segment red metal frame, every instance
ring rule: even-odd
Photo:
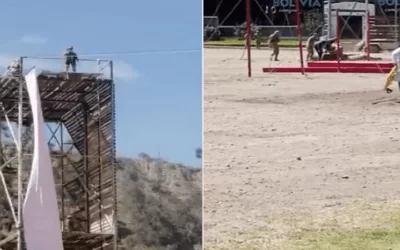
[[[345,62],[347,61],[341,61],[341,66],[346,67],[368,67],[387,68],[391,68],[393,67],[393,63],[389,62],[381,62],[361,61],[351,61]],[[337,62],[335,61],[311,61],[313,62],[308,62],[307,65],[309,67],[337,67]]]
[[[279,67],[263,68],[263,72],[266,73],[299,73],[303,71],[307,73],[336,73],[338,72],[338,68],[339,67],[336,66],[332,67],[307,67],[303,68],[299,67]],[[340,73],[372,73],[376,74],[385,73],[389,73],[391,69],[392,68],[364,67],[341,67],[340,69]]]
[[[366,14],[367,16],[366,45],[367,61],[355,61],[349,62],[341,61],[340,44],[340,21],[339,10],[336,10],[336,34],[337,56],[337,61],[320,61],[308,62],[306,67],[304,67],[302,44],[301,24],[300,13],[300,7],[299,0],[295,0],[296,8],[297,30],[299,42],[300,67],[270,67],[262,69],[264,73],[338,73],[336,72],[345,73],[371,73],[375,74],[388,73],[391,71],[393,64],[390,62],[371,62],[370,51],[370,43],[371,17],[368,11]]]

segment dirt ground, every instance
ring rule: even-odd
[[[298,64],[298,51],[281,51],[280,63],[270,62],[268,58],[269,51],[253,51],[253,78],[247,78],[246,61],[240,59],[243,51],[239,49],[205,49],[204,56],[204,243],[205,249],[220,249],[225,243],[226,249],[237,249],[232,241],[238,244],[261,237],[263,246],[255,249],[281,249],[289,233],[318,220],[322,225],[325,219],[334,220],[352,210],[351,217],[358,218],[357,223],[351,220],[350,227],[365,223],[364,215],[376,216],[386,209],[397,209],[400,196],[400,106],[397,102],[400,95],[396,85],[394,94],[388,95],[382,91],[385,75],[381,74],[360,75],[354,74],[311,74],[304,76],[297,74],[263,74],[260,68],[275,64],[288,65]],[[270,234],[253,236],[259,228],[268,228]],[[291,224],[295,217],[297,222]]]

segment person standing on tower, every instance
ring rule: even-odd
[[[7,68],[9,73],[8,74],[13,77],[16,77],[21,76],[21,66],[19,60],[14,60]]]
[[[65,71],[68,72],[70,65],[72,69],[72,72],[76,72],[76,64],[79,60],[76,53],[73,51],[73,47],[72,46],[68,48],[67,49],[64,53]]]

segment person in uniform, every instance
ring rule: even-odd
[[[280,38],[279,32],[277,29],[274,33],[269,36],[269,41],[268,41],[270,49],[271,47],[273,51],[271,55],[270,60],[272,60],[274,58],[275,61],[278,61],[279,50],[279,46]]]
[[[393,66],[387,77],[385,84],[384,89],[387,93],[391,93],[393,90],[388,87],[391,85],[395,78],[397,74],[399,68],[400,62],[400,47],[396,49],[391,53],[391,54],[393,65]],[[397,79],[398,80],[399,90],[400,88],[400,83],[399,79]]]
[[[309,61],[313,59],[314,53],[314,45],[317,38],[317,34],[315,33],[307,39],[306,47],[307,49],[307,55],[306,60]]]
[[[260,32],[257,30],[255,33],[256,47],[257,49],[261,49],[261,41],[262,43],[261,39],[262,40]]]
[[[359,52],[363,50],[365,48],[366,42],[364,38],[363,40],[362,40],[355,45],[355,50]]]
[[[319,41],[315,42],[314,47],[317,52],[318,56],[318,60],[322,60],[323,56],[324,53],[326,53],[330,54],[334,51],[332,45],[335,42],[336,38],[333,38],[329,39],[325,36],[323,37],[321,37],[321,39]]]
[[[7,68],[10,76],[15,77],[21,76],[21,66],[19,60],[14,60]]]
[[[68,48],[67,49],[64,54],[65,70],[67,72],[68,72],[70,65],[72,69],[72,72],[76,72],[76,64],[79,60],[76,53],[73,51],[73,47],[72,46]]]

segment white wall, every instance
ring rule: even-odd
[[[368,6],[367,7],[365,3],[351,2],[342,2],[338,3],[332,3],[331,6],[332,11],[333,9],[331,16],[331,32],[332,36],[336,36],[336,11],[337,9],[342,10],[346,10],[346,12],[342,11],[343,12],[339,11],[339,16],[341,16],[345,19],[346,16],[362,16],[362,20],[363,26],[362,28],[363,32],[363,37],[365,37],[366,25],[366,15],[365,10],[367,9],[369,12],[370,16],[375,16],[375,8],[374,4],[368,4]],[[327,5],[324,5],[324,11],[326,14],[327,10]],[[353,10],[356,12],[351,12],[349,11]]]

